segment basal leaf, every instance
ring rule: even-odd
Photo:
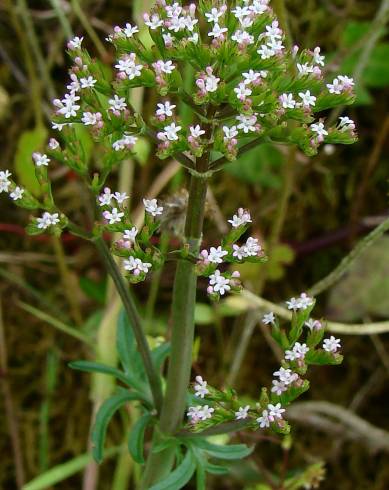
[[[131,324],[124,309],[122,309],[118,317],[117,330],[117,349],[120,361],[126,374],[129,374],[134,377],[144,378],[144,372],[141,358],[137,348],[136,343]]]
[[[254,448],[252,446],[251,448],[243,444],[219,445],[213,444],[205,440],[196,441],[196,446],[205,451],[208,455],[218,459],[231,460],[237,460],[242,459],[246,457],[251,454]]]

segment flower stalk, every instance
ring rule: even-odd
[[[111,277],[120,296],[125,310],[132,326],[139,350],[143,360],[144,366],[149,382],[155,406],[158,412],[161,410],[163,397],[160,378],[153,364],[148,343],[142,327],[142,322],[133,299],[126,284],[123,279],[120,271],[109,249],[105,243],[102,237],[96,237],[93,241],[103,261],[107,271]]]

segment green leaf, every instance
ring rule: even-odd
[[[96,462],[101,463],[103,459],[104,447],[105,439],[108,425],[115,412],[128,401],[139,400],[140,396],[138,393],[132,393],[124,391],[121,391],[106,400],[102,405],[97,413],[95,422],[92,431],[91,439],[94,446],[92,453]]]
[[[150,490],[178,490],[182,488],[189,482],[193,475],[196,468],[196,462],[191,451],[188,451],[180,465],[164,479],[150,488]]]
[[[131,378],[125,375],[125,373],[113,367],[101,363],[79,360],[81,361],[76,361],[69,363],[69,367],[73,369],[82,371],[87,372],[95,372],[103,374],[111,375],[124,383],[129,386],[133,386]]]
[[[77,144],[79,148],[79,156],[82,162],[87,166],[91,158],[94,145],[93,140],[89,132],[83,124],[79,123],[73,123],[73,128],[75,133]]]
[[[205,451],[208,455],[218,459],[229,460],[237,460],[242,459],[246,457],[252,453],[254,447],[249,447],[243,444],[219,445],[213,444],[205,440],[196,441],[196,446]]]
[[[206,472],[217,475],[224,475],[229,473],[229,471],[227,467],[219,465],[216,465],[211,463],[207,463],[206,468]]]
[[[315,350],[310,351],[306,354],[305,359],[306,364],[323,365],[337,365],[341,363],[344,357],[340,354],[334,354],[320,349],[313,351]]]
[[[170,342],[166,342],[153,349],[151,353],[151,357],[155,366],[158,371],[161,369],[164,362],[170,353],[171,349],[171,345]]]
[[[15,156],[14,167],[19,183],[35,196],[38,197],[41,195],[41,188],[35,174],[35,166],[32,159],[32,154],[36,151],[40,150],[45,144],[47,136],[47,129],[44,127],[36,127],[35,129],[23,132],[20,137],[18,142]]]
[[[145,431],[148,425],[152,419],[151,415],[147,413],[138,419],[134,425],[131,431],[128,442],[128,448],[131,455],[135,462],[139,464],[144,464],[143,448],[144,446],[144,437]]]
[[[128,374],[132,377],[144,379],[145,375],[141,358],[136,346],[136,343],[132,327],[130,323],[127,315],[124,309],[122,309],[119,314],[117,326],[117,349],[120,361],[126,374]]]

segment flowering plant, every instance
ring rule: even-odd
[[[104,403],[97,415],[93,436],[95,459],[102,460],[105,433],[109,418],[123,404],[136,400],[142,408],[142,415],[130,436],[130,452],[137,462],[144,463],[143,442],[146,427],[153,427],[152,448],[149,452],[141,488],[182,488],[197,471],[198,488],[205,488],[206,473],[223,473],[227,468],[211,462],[215,459],[241,459],[253,450],[244,445],[219,446],[208,441],[206,436],[244,429],[262,429],[286,435],[291,428],[284,417],[288,405],[310,387],[305,377],[309,364],[339,364],[342,359],[339,340],[332,337],[323,341],[325,323],[309,318],[315,301],[304,293],[286,303],[293,314],[290,328],[280,325],[273,313],[266,313],[263,321],[284,353],[284,358],[274,377],[270,390],[262,389],[257,403],[252,406],[243,402],[232,388],[217,389],[197,375],[192,390],[188,391],[191,370],[197,276],[207,277],[209,299],[216,300],[228,293],[238,293],[241,288],[239,273],[228,266],[245,262],[265,262],[266,255],[258,239],[246,234],[252,220],[249,212],[241,207],[229,221],[231,228],[219,245],[202,250],[201,243],[208,180],[227,163],[263,142],[295,145],[308,156],[315,155],[323,143],[353,143],[356,139],[354,122],[344,115],[337,124],[327,125],[324,116],[327,109],[350,104],[354,100],[353,79],[341,75],[326,84],[323,73],[324,59],[319,47],[305,51],[291,45],[267,0],[203,1],[188,5],[158,0],[150,13],[143,15],[153,46],[149,49],[142,43],[137,25],[116,26],[107,40],[116,51],[115,75],[112,79],[99,61],[91,57],[78,36],[68,42],[68,52],[72,60],[68,92],[54,103],[53,129],[60,131],[58,139],[51,138],[45,152],[32,155],[41,192],[39,198],[17,185],[8,170],[0,172],[0,191],[8,194],[17,206],[43,213],[30,219],[27,229],[30,234],[49,233],[60,236],[64,229],[95,244],[122,299],[124,309],[117,331],[117,347],[123,370],[84,361],[72,363],[72,368],[113,374],[124,386]],[[128,205],[129,195],[108,188],[107,179],[135,151],[144,136],[156,144],[156,153],[160,159],[175,158],[187,170],[190,178],[185,224],[179,250],[163,252],[152,239],[159,231],[165,207],[155,199],[144,199],[144,225],[138,229],[133,222]],[[171,342],[150,350],[136,306],[114,256],[121,258],[125,277],[131,284],[142,281],[171,257],[178,261],[173,291]],[[60,210],[53,197],[49,169],[55,162],[67,166],[79,176],[96,203],[93,225],[82,226]],[[153,116],[148,121],[131,106],[130,93],[135,86],[157,91],[160,97]],[[91,164],[79,133],[80,125],[88,130],[100,151],[100,158],[96,165]],[[196,119],[187,128],[176,111],[179,100],[191,107]],[[185,66],[190,66],[195,74],[190,91],[184,88]],[[161,373],[165,357],[169,358],[166,383]],[[105,240],[108,232],[117,237],[109,250]]]

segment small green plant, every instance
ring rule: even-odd
[[[340,340],[331,337],[324,340],[325,324],[310,317],[315,300],[304,293],[286,303],[293,314],[290,326],[281,325],[271,311],[262,319],[285,354],[270,388],[263,387],[254,406],[245,404],[232,387],[221,389],[211,386],[199,375],[190,389],[197,277],[208,277],[208,295],[213,302],[228,293],[240,293],[239,272],[233,270],[233,264],[267,261],[259,239],[246,235],[252,216],[241,207],[230,220],[230,230],[217,246],[201,250],[207,182],[229,162],[262,143],[294,144],[308,156],[315,155],[323,143],[349,144],[356,141],[355,124],[343,115],[335,125],[325,125],[325,110],[353,103],[353,79],[340,75],[326,84],[323,78],[324,57],[317,46],[313,51],[291,46],[267,0],[207,1],[186,5],[159,0],[151,12],[143,17],[154,45],[147,49],[138,35],[139,27],[129,24],[115,28],[107,40],[116,51],[115,78],[111,79],[101,62],[91,57],[78,36],[68,42],[68,52],[72,60],[68,90],[62,99],[54,99],[55,113],[52,127],[59,132],[58,139],[51,138],[44,153],[34,153],[35,171],[40,187],[39,198],[16,184],[8,170],[0,172],[0,191],[8,194],[17,206],[43,213],[30,219],[27,229],[30,234],[50,233],[59,237],[64,229],[95,244],[122,300],[123,308],[117,331],[117,349],[122,368],[84,361],[72,362],[73,369],[113,375],[120,385],[98,411],[92,436],[96,461],[102,462],[105,436],[110,417],[122,406],[130,402],[139,404],[142,415],[133,427],[129,440],[129,450],[136,463],[145,464],[142,487],[157,490],[182,488],[196,472],[197,489],[205,488],[206,474],[224,474],[229,468],[223,462],[245,458],[254,449],[242,444],[219,445],[209,442],[208,436],[246,429],[288,434],[287,406],[310,387],[305,373],[310,365],[340,364]],[[144,225],[138,229],[131,219],[127,194],[110,190],[106,181],[138,147],[141,138],[149,138],[156,146],[159,159],[174,158],[187,170],[189,178],[185,224],[179,249],[162,252],[154,239],[160,228],[165,206],[155,199],[144,199]],[[141,282],[168,259],[177,261],[172,303],[172,341],[150,348],[128,283]],[[63,213],[56,203],[52,190],[49,169],[55,162],[67,166],[81,179],[94,202],[93,224],[86,226]],[[147,121],[130,104],[130,93],[135,86],[155,90],[161,98],[152,117]],[[188,105],[196,116],[193,124],[185,125],[175,111],[178,99]],[[99,160],[94,164],[90,161],[88,145],[83,135],[86,130],[99,148]],[[184,89],[183,74],[188,65],[196,73],[190,90]],[[143,446],[146,428],[153,428],[152,447],[145,456]],[[109,249],[105,241],[109,233],[121,234]],[[166,358],[169,362],[165,380],[163,367]]]

